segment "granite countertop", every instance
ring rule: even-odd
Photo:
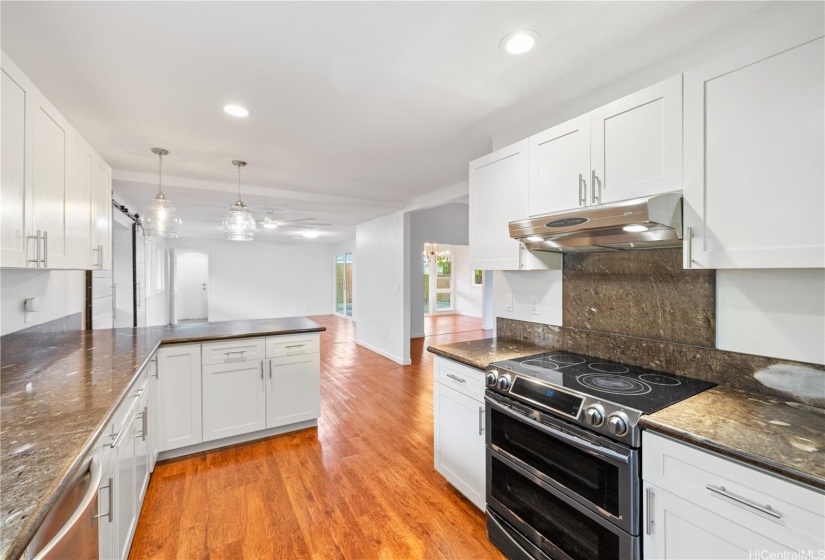
[[[482,370],[491,362],[516,358],[549,351],[550,349],[519,341],[493,338],[475,340],[441,345],[428,346],[427,351]]]
[[[674,405],[640,419],[642,427],[764,469],[825,491],[825,410],[721,386],[717,386]]]
[[[33,535],[52,504],[92,449],[96,440],[139,372],[160,344],[188,343],[223,339],[324,331],[325,328],[305,318],[291,318],[218,322],[156,327],[77,331],[65,333],[7,335],[3,337],[0,358],[0,501],[0,556],[5,559],[18,557]]]

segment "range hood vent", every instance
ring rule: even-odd
[[[510,236],[524,243],[527,249],[556,252],[589,252],[682,247],[682,195],[678,193],[668,193],[653,196],[550,214],[509,223]]]

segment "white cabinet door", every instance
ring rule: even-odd
[[[682,190],[682,75],[674,77],[604,106],[591,113],[591,164],[593,175],[591,203],[601,204],[661,193]]]
[[[46,107],[38,104],[28,112],[33,122],[32,135],[32,201],[33,229],[42,231],[45,235],[43,247],[46,268],[65,268],[68,263],[66,251],[65,224],[66,209],[65,205],[66,185],[65,166],[66,144],[66,132],[58,119],[54,118]]]
[[[794,554],[798,552],[772,540],[765,535],[701,507],[646,482],[644,486],[645,494],[645,510],[643,518],[643,555],[645,560],[749,560],[754,558],[781,557],[784,552]],[[759,551],[765,556],[753,556]]]
[[[149,406],[150,392],[146,391],[142,396],[136,407],[134,416],[135,428],[135,466],[136,496],[136,516],[139,515],[140,510],[150,478],[149,455],[149,443],[148,439],[149,429]],[[147,388],[151,387],[147,384]]]
[[[30,232],[28,215],[27,214],[28,198],[26,160],[26,91],[3,70],[0,73],[2,93],[0,97],[0,161],[0,197],[3,201],[0,205],[0,267],[26,267],[29,257],[27,253],[27,236]]]
[[[116,452],[110,450],[100,453],[102,475],[100,485],[98,489],[98,532],[99,560],[112,560],[117,557],[117,550],[115,546],[117,533],[114,521],[115,517],[115,470],[117,466]]]
[[[158,432],[160,425],[158,421],[158,396],[159,388],[157,380],[157,355],[150,360],[147,373],[148,379],[149,400],[147,413],[148,417],[147,425],[148,433],[149,471],[153,473],[159,450],[159,441]]]
[[[266,396],[263,360],[250,360],[236,363],[203,366],[203,441],[210,441],[265,429],[267,424],[266,411]]]
[[[519,270],[519,242],[510,238],[508,222],[528,218],[527,192],[528,180],[528,140],[523,140],[471,162],[469,168],[469,199],[470,213],[469,236],[471,268],[486,270]]]
[[[174,345],[161,348],[158,352],[158,377],[157,381],[158,393],[158,445],[161,452],[200,443],[202,442],[201,385],[201,349],[198,345]]]
[[[127,559],[136,523],[137,486],[135,456],[135,429],[136,423],[133,414],[130,414],[119,435],[115,447],[117,462],[117,472],[115,478],[115,505],[116,543],[117,558]]]
[[[111,270],[111,227],[112,213],[111,173],[107,166],[96,160],[92,166],[92,198],[91,203],[92,225],[92,237],[93,267],[102,270]]]
[[[485,486],[486,482],[485,472],[486,470],[484,428],[484,403],[475,400],[451,388],[435,381],[434,386],[434,448],[435,468],[458,490],[483,511],[486,506]]]
[[[92,174],[93,162],[92,157],[75,139],[68,139],[66,146],[65,236],[67,267],[82,269],[92,269],[92,254],[90,250],[92,242],[92,217],[91,213],[92,193]]]
[[[825,231],[822,226],[822,212],[825,205],[825,112],[822,107],[825,96],[825,40],[821,36],[821,22],[815,22],[814,27],[787,40],[762,42],[685,74],[685,196],[684,219],[686,235],[685,267],[735,268],[825,268]]]
[[[268,360],[267,406],[266,427],[271,428],[287,425],[302,421],[317,419],[320,415],[320,354],[310,354],[272,358]]]
[[[529,216],[535,216],[573,209],[588,204],[588,187],[590,180],[590,115],[586,114],[530,137],[529,142],[529,175],[528,196]]]

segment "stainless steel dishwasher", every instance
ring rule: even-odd
[[[97,560],[99,555],[97,514],[98,510],[97,492],[101,479],[101,467],[99,459],[93,456],[85,461],[45,518],[23,555],[26,560],[66,559],[81,560]]]

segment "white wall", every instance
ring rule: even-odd
[[[410,302],[409,281],[410,221],[409,214],[399,212],[361,224],[356,227],[356,253],[358,257],[355,284],[355,294],[357,305],[356,343],[404,365],[410,364],[409,339],[409,322]]]
[[[469,251],[469,245],[443,245],[438,248],[449,251],[452,259],[453,279],[455,287],[455,312],[463,315],[480,318],[482,314],[482,285],[473,285],[473,270],[470,266]]]
[[[423,281],[423,251],[425,243],[432,243],[458,245],[469,245],[469,205],[461,203],[450,203],[436,207],[409,213],[410,225],[410,237],[409,287],[411,296],[410,323],[410,335],[415,338],[424,336]]]
[[[825,364],[825,269],[777,269],[773,270],[717,270],[717,337],[716,344],[719,349],[820,364]]]
[[[333,309],[333,250],[330,244],[308,243],[280,244],[261,241],[237,242],[217,240],[178,239],[169,241],[168,248],[206,249],[209,253],[208,314],[210,321],[330,314]]]
[[[509,319],[562,326],[562,270],[547,270],[545,271],[495,271],[493,285],[493,308],[495,316]],[[531,309],[531,300],[534,296],[538,301],[538,314],[532,314]],[[513,297],[513,306],[512,311],[505,310],[505,302],[508,295]]]
[[[80,312],[85,312],[85,271],[77,271],[11,269],[0,269],[0,336]],[[40,298],[41,310],[34,313],[25,313],[23,299],[35,297]]]

